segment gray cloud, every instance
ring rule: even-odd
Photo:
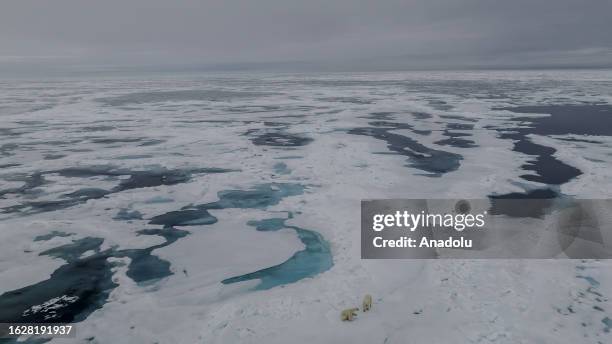
[[[69,60],[96,64],[202,64],[297,61],[337,64],[377,64],[402,67],[470,65],[558,64],[593,65],[609,64],[612,48],[612,0],[520,0],[508,1],[486,0],[249,0],[116,0],[94,1],[70,0],[13,0],[0,3],[0,61],[51,60]]]

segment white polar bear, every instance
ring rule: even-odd
[[[372,296],[368,294],[366,294],[363,300],[362,306],[363,312],[369,311],[371,309],[372,305]]]
[[[358,316],[356,312],[360,309],[358,308],[348,308],[350,309],[346,309],[341,312],[341,320],[344,321],[352,321],[354,317]]]

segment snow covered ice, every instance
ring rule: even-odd
[[[393,198],[484,198],[503,195],[592,198],[610,198],[612,177],[612,71],[566,71],[351,73],[324,74],[240,73],[144,77],[0,80],[0,321],[78,321],[77,339],[54,339],[50,342],[129,343],[406,343],[411,341],[434,343],[611,343],[612,263],[606,260],[360,260],[360,199]],[[373,295],[373,309],[349,323],[339,321],[340,310],[359,304],[365,294]]]

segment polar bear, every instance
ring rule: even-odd
[[[344,321],[352,321],[355,316],[357,316],[356,312],[360,309],[358,308],[348,308],[350,309],[346,309],[341,312],[341,320]]]
[[[372,305],[372,296],[368,294],[367,293],[364,297],[362,305],[363,312],[369,311],[371,309]]]

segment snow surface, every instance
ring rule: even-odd
[[[611,261],[541,260],[360,260],[360,200],[382,198],[485,198],[489,195],[523,191],[544,186],[519,178],[526,172],[520,167],[533,157],[512,150],[513,141],[501,138],[495,128],[519,127],[514,117],[526,117],[500,108],[527,104],[612,103],[612,71],[487,72],[340,73],[336,74],[237,74],[149,78],[22,80],[0,80],[0,208],[19,210],[0,212],[0,294],[43,281],[66,262],[40,253],[85,237],[104,238],[101,250],[143,249],[162,244],[152,254],[170,263],[171,276],[138,284],[127,275],[130,257],[114,257],[113,280],[116,284],[106,303],[78,324],[76,339],[53,339],[52,343],[76,342],[105,343],[425,343],[611,343],[610,325]],[[293,230],[257,231],[247,222],[269,218],[286,218],[290,212],[294,216],[285,223],[317,232],[330,244],[334,266],[321,274],[267,290],[252,290],[258,281],[223,285],[222,280],[282,263],[304,247]],[[177,226],[190,234],[164,247],[162,236],[138,234],[142,229],[162,227],[147,222],[156,215],[217,201],[223,190],[249,190],[268,183],[290,183],[304,185],[304,192],[262,207],[214,209],[208,210],[218,221],[211,225]],[[560,186],[560,192],[580,198],[611,198],[611,137],[581,137],[601,143],[565,141],[560,137],[531,135],[532,142],[556,148],[555,158],[581,170],[584,174]],[[373,113],[390,113],[388,121],[411,124],[412,128],[389,131],[414,139],[426,147],[461,155],[460,167],[437,178],[409,165],[407,156],[389,153],[386,141],[347,133],[351,129],[370,126]],[[133,171],[193,171],[185,181],[124,189],[120,188]],[[117,191],[49,211],[38,211],[31,202],[66,200],[69,193],[89,188]],[[448,130],[466,133],[476,147],[466,148],[439,145],[448,123],[473,124],[473,130]],[[254,139],[269,132],[312,138],[307,144],[291,146],[256,145]],[[366,292],[374,297],[372,312],[360,313],[354,322],[340,322],[340,310],[359,305]],[[123,171],[115,175],[68,176],[62,169],[94,166]],[[28,177],[42,171],[46,182],[28,189]],[[138,216],[128,220],[114,219],[122,209]],[[34,241],[55,230],[69,235]],[[225,169],[218,174],[196,170],[209,168]],[[287,166],[281,174],[276,166],[280,161]],[[428,113],[429,119],[413,114]]]

